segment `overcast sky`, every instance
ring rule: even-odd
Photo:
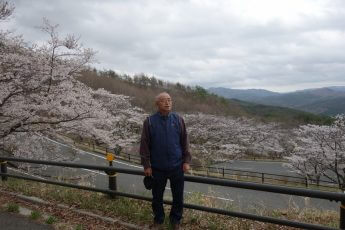
[[[96,67],[100,69],[111,69],[124,73],[146,73],[171,82],[179,82],[189,85],[200,85],[204,87],[253,88],[260,88],[280,92],[336,85],[345,86],[345,0],[339,0],[191,0],[53,0],[12,0],[16,8],[12,18],[4,27],[16,30],[16,34],[23,34],[26,40],[36,42],[48,38],[35,27],[42,25],[42,18],[46,16],[52,23],[60,25],[59,30],[61,34],[72,33],[80,36],[84,46],[98,50]]]

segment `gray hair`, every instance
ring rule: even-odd
[[[162,92],[158,94],[155,98],[155,103],[158,103],[162,95],[165,94],[169,95],[170,98],[170,95],[166,92]]]

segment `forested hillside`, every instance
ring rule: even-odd
[[[186,113],[201,112],[210,114],[227,115],[234,115],[238,116],[246,114],[245,112],[238,104],[219,96],[211,94],[201,87],[192,88],[178,83],[174,84],[159,80],[154,77],[149,77],[144,74],[136,75],[132,77],[125,75],[120,75],[112,71],[97,71],[96,70],[83,72],[82,76],[78,79],[94,89],[103,88],[115,94],[121,94],[131,96],[133,105],[143,108],[146,112],[151,112],[155,111],[154,99],[157,94],[163,91],[167,91],[172,97],[174,101],[174,109],[177,111]]]
[[[265,121],[277,121],[294,125],[308,123],[323,124],[327,124],[331,121],[329,117],[316,115],[302,111],[274,106],[270,106],[262,105],[235,100],[227,99],[209,92],[200,86],[192,87],[178,83],[174,84],[160,80],[151,75],[151,77],[144,74],[139,74],[132,76],[125,74],[119,74],[111,70],[101,71],[94,70],[84,71],[78,79],[89,86],[94,89],[103,88],[115,94],[121,94],[133,97],[131,101],[133,105],[143,108],[146,112],[150,113],[155,111],[154,98],[159,92],[166,91],[173,97],[174,103],[174,110],[183,113],[197,113],[199,112],[207,114],[227,116],[231,115],[237,117],[243,116],[257,119]]]

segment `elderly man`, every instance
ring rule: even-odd
[[[141,161],[144,168],[144,172],[146,176],[152,176],[153,180],[152,193],[153,198],[152,205],[154,216],[154,228],[158,230],[164,221],[165,216],[163,206],[163,196],[168,179],[169,179],[173,198],[173,204],[169,215],[170,223],[174,229],[180,229],[180,223],[183,211],[184,172],[188,171],[190,167],[191,156],[189,151],[186,128],[183,118],[175,113],[171,112],[172,106],[172,101],[169,93],[163,92],[156,96],[155,102],[158,110],[159,111],[150,116],[144,121],[140,149]]]

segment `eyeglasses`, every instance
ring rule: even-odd
[[[160,98],[159,103],[170,103],[173,101],[170,99],[161,99]]]

